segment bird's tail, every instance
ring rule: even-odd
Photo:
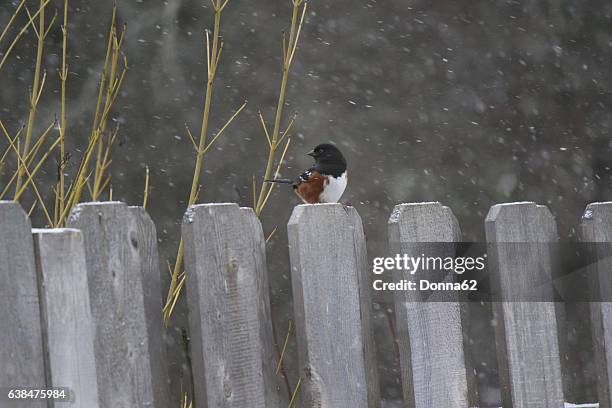
[[[265,182],[273,183],[288,184],[293,184],[294,182],[294,180],[288,179],[273,179],[275,180],[266,179]]]

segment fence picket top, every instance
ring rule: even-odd
[[[295,207],[288,223],[289,241],[299,364],[302,369],[303,379],[300,398],[304,407],[376,407],[380,406],[378,378],[373,356],[375,351],[372,342],[370,325],[371,303],[367,271],[367,257],[361,220],[355,208],[336,204],[304,204]]]
[[[76,205],[71,211],[68,217],[67,224],[70,225],[76,223],[81,215],[81,211],[91,211],[91,209],[99,209],[113,207],[120,207],[127,206],[124,202],[116,201],[105,201],[103,202],[100,201],[96,202],[83,202]]]
[[[86,262],[81,230],[70,228],[58,228],[56,229],[33,229],[36,262],[40,284],[39,300],[41,304],[42,324],[46,334],[45,355],[49,382],[48,387],[68,387],[74,394],[74,402],[79,406],[98,407],[99,396],[98,392],[94,348],[94,327],[92,319],[88,292]]]
[[[70,235],[74,234],[78,235],[82,235],[81,230],[76,228],[64,227],[62,228],[32,228],[32,234],[37,235],[51,235],[55,234],[60,235]]]
[[[0,201],[0,283],[0,328],[0,387],[29,385],[42,387],[46,385],[43,361],[42,336],[36,272],[35,268],[33,242],[30,219],[19,204],[13,201]]]
[[[493,205],[490,209],[485,219],[485,228],[487,231],[487,240],[490,242],[549,242],[557,240],[557,229],[555,219],[546,205],[538,205],[533,202],[517,202],[515,203],[506,203]]]
[[[195,204],[188,207],[184,214],[183,219],[183,224],[190,224],[194,222],[199,213],[204,212],[209,215],[213,215],[215,211],[233,211],[241,208],[235,203],[205,203],[201,204]]]
[[[449,207],[443,205],[439,202],[424,202],[422,203],[403,203],[395,206],[389,219],[388,224],[399,229],[399,235],[395,234],[391,234],[389,238],[392,240],[399,238],[404,242],[444,242],[448,241],[452,242],[456,242],[462,239],[458,222],[452,211]]]
[[[280,378],[273,373],[275,367],[265,251],[265,243],[261,224],[252,209],[239,207],[236,203],[197,204],[188,208],[183,219],[182,233],[185,244],[185,264],[188,288],[187,296],[195,389],[195,398],[206,406],[251,407],[286,406],[286,397],[280,386]]]
[[[612,201],[608,202],[597,202],[588,204],[582,216],[581,221],[582,234],[584,238],[591,242],[612,242],[612,228],[610,228],[612,221]]]

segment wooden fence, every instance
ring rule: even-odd
[[[71,213],[68,229],[31,229],[30,221],[17,203],[0,201],[0,387],[68,387],[73,390],[74,406],[91,408],[178,407],[178,402],[169,400],[168,373],[161,316],[162,299],[155,227],[144,209],[115,202],[81,204]],[[188,208],[183,221],[187,291],[195,399],[198,408],[288,407],[289,400],[275,371],[277,359],[273,346],[264,239],[261,226],[252,210],[232,204],[203,204]],[[355,209],[337,204],[296,206],[287,226],[301,385],[295,406],[333,408],[377,408],[381,406],[372,323],[372,277],[361,220]],[[459,297],[441,302],[417,302],[408,291],[394,293],[404,406],[412,408],[442,408],[475,407],[479,404],[469,342],[466,302]],[[562,363],[562,311],[556,302],[494,302],[495,335],[504,408],[562,408],[565,400],[563,377],[571,368]],[[490,266],[502,291],[550,278],[553,268],[546,244],[512,255],[497,243],[528,242],[544,243],[557,241],[556,224],[547,208],[531,202],[494,205],[485,220]],[[429,245],[429,253],[445,256],[461,238],[460,227],[451,210],[435,202],[396,205],[388,224],[390,251],[417,256]],[[612,374],[612,302],[590,303],[600,408],[611,408]],[[612,248],[612,203],[589,204],[580,223],[583,241],[604,243],[600,251]],[[597,291],[612,293],[612,258],[605,258],[596,265]],[[17,407],[42,406],[21,402]],[[408,278],[398,271],[397,279]]]

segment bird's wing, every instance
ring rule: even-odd
[[[320,196],[328,182],[327,177],[312,169],[309,169],[300,175],[294,187],[297,194],[305,203],[309,203],[311,204],[320,202]]]
[[[305,183],[309,181],[314,172],[314,170],[313,168],[309,168],[309,169],[303,172],[297,179],[295,185],[296,183],[296,186],[302,183]]]

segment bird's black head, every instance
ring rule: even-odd
[[[308,155],[312,156],[315,160],[315,169],[316,169],[324,174],[329,174],[337,177],[346,171],[347,165],[345,158],[337,147],[328,143],[324,143],[316,146]]]

